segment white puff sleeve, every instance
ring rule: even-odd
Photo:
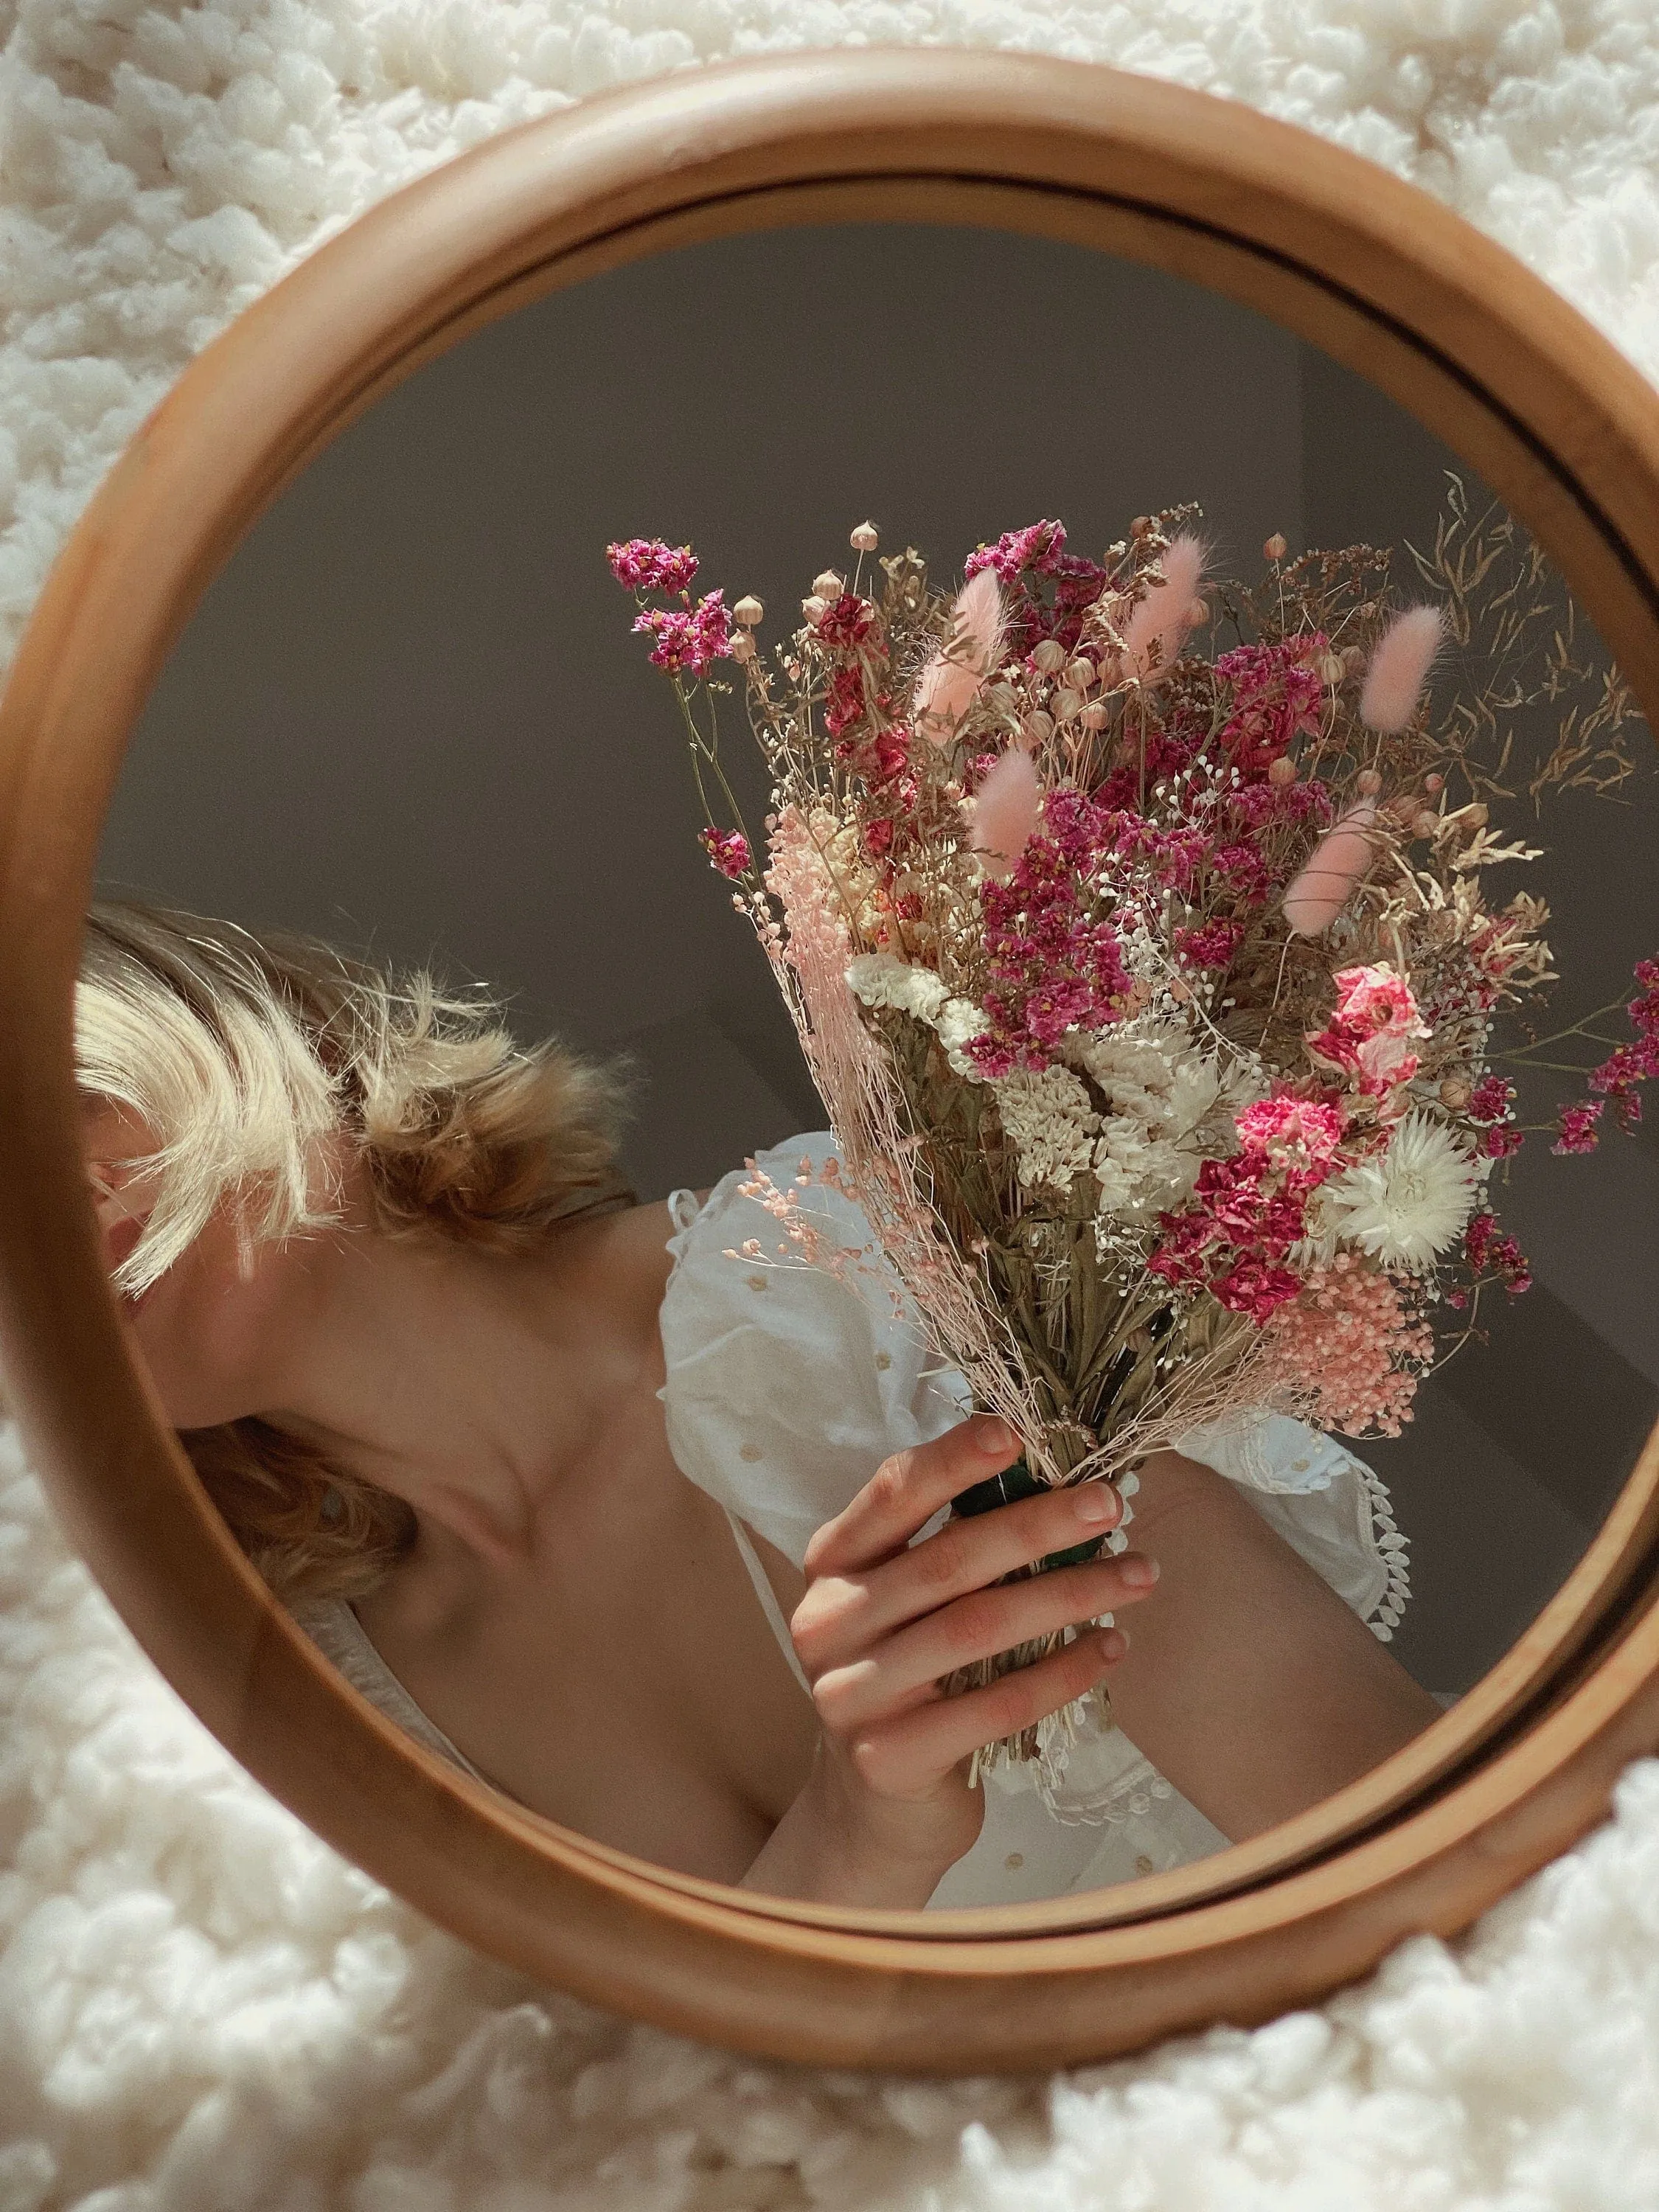
[[[688,1192],[674,1194],[674,1262],[661,1314],[666,1379],[662,1394],[670,1449],[684,1474],[799,1566],[814,1531],[845,1507],[890,1453],[939,1436],[971,1408],[966,1379],[938,1361],[916,1322],[893,1312],[897,1279],[877,1246],[867,1218],[847,1194],[814,1180],[797,1192],[800,1203],[840,1244],[867,1250],[866,1265],[845,1283],[802,1262],[763,1204],[742,1194],[747,1169],[727,1174],[700,1209]],[[1404,1547],[1379,1478],[1341,1443],[1285,1416],[1260,1413],[1188,1431],[1178,1448],[1244,1488],[1255,1508],[1383,1639],[1390,1637],[1407,1599]],[[811,1133],[769,1150],[757,1162],[780,1188],[792,1185],[805,1162],[814,1179],[836,1147],[829,1133]],[[757,1240],[762,1263],[724,1256]]]

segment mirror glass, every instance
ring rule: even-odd
[[[1455,457],[1362,380],[1251,313],[1168,276],[1073,246],[970,228],[854,225],[750,235],[662,256],[541,301],[423,368],[346,431],[260,520],[210,588],[149,702],[108,820],[100,892],[234,925],[106,950],[95,1137],[116,1261],[153,1230],[161,1182],[122,1176],[157,1127],[178,1139],[168,1264],[129,1315],[209,1489],[336,1665],[410,1730],[548,1818],[684,1871],[850,1903],[997,1905],[1135,1880],[1262,1831],[1408,1739],[1492,1668],[1581,1557],[1649,1435],[1659,1381],[1659,1154],[1650,1127],[1603,1116],[1595,1151],[1556,1158],[1557,1114],[1623,1039],[1633,963],[1659,945],[1655,793],[1644,726],[1607,714],[1601,647]],[[854,576],[853,526],[873,521],[860,591],[912,547],[948,595],[974,550],[1044,517],[1063,520],[1072,555],[1136,561],[1133,522],[1193,501],[1206,547],[1205,625],[1170,634],[1212,662],[1229,647],[1227,578],[1273,599],[1307,549],[1390,549],[1392,605],[1443,599],[1448,576],[1488,610],[1470,647],[1447,646],[1428,678],[1434,718],[1486,686],[1492,833],[1542,852],[1470,871],[1494,909],[1522,890],[1548,902],[1553,992],[1498,1009],[1486,1064],[1526,1142],[1471,1178],[1469,1085],[1427,1097],[1415,1189],[1371,1193],[1451,1255],[1489,1206],[1479,1307],[1432,1309],[1439,1346],[1397,1436],[1212,1427],[1211,1457],[1146,1465],[1112,1575],[1144,1549],[1160,1580],[1109,1605],[1127,1656],[1083,1633],[1118,1718],[1090,1693],[1070,1757],[1008,1759],[977,1789],[939,1748],[939,1673],[993,1618],[1000,1576],[1040,1523],[960,1514],[924,1569],[943,1501],[1001,1469],[965,1440],[931,1446],[965,1401],[870,1287],[802,1274],[799,1246],[741,1185],[756,1155],[787,1197],[827,1119],[766,959],[706,853],[678,707],[605,561],[611,541],[694,543],[706,588],[760,599],[764,653],[797,631],[823,571]],[[246,980],[273,933],[302,933],[405,981],[429,969],[461,1012],[337,992],[325,1020],[291,972],[270,988],[289,1060]],[[1432,1051],[1395,1005],[1361,999],[1347,1038],[1374,1041],[1373,1159],[1408,1108],[1399,1059]],[[731,660],[721,762],[751,830],[769,806]],[[1290,747],[1304,760],[1333,686],[1354,706],[1370,661],[1306,654],[1316,702]],[[629,1095],[611,1182],[593,1068],[622,1063]],[[1510,615],[1531,621],[1525,681],[1476,664]],[[477,1008],[485,991],[523,1048],[556,1035],[580,1060],[507,1059]],[[1411,807],[1444,817],[1472,793],[1416,780],[1394,827],[1419,865]],[[1127,1063],[1092,1104],[1082,1161],[1135,1095]],[[1534,804],[1528,787],[1565,726],[1578,765]],[[895,1493],[862,1493],[889,1449],[927,1441]],[[1039,1501],[1043,1556],[1100,1538]],[[1418,569],[1460,495],[1467,513],[1434,584]],[[270,1199],[298,1155],[313,1220]],[[370,1179],[349,1138],[369,1097],[378,1153]],[[1295,954],[1338,970],[1344,921]],[[1382,598],[1346,633],[1376,645]]]

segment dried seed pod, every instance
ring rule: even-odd
[[[843,578],[835,570],[826,569],[813,580],[813,592],[826,601],[833,600],[841,595],[844,588]]]
[[[763,605],[756,596],[746,595],[738,600],[732,609],[732,618],[739,624],[746,628],[753,628],[762,621],[764,612]]]
[[[853,548],[860,552],[871,552],[876,550],[879,542],[878,532],[874,523],[867,520],[853,529],[848,541]]]
[[[1035,666],[1044,674],[1054,675],[1065,666],[1067,657],[1065,648],[1054,639],[1044,639],[1036,645],[1031,656]]]

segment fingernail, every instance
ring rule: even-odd
[[[1008,1422],[994,1415],[976,1416],[974,1422],[974,1440],[979,1449],[989,1455],[1002,1456],[1012,1449],[1014,1441]]]
[[[1115,1627],[1103,1632],[1099,1639],[1099,1649],[1103,1656],[1109,1661],[1117,1661],[1127,1652],[1129,1645],[1129,1638],[1125,1632]]]
[[[1073,1495],[1074,1511],[1078,1519],[1084,1523],[1097,1524],[1115,1519],[1118,1503],[1109,1487],[1102,1481],[1091,1480],[1080,1485]]]
[[[1158,1562],[1144,1555],[1133,1554],[1124,1559],[1121,1563],[1121,1577],[1130,1587],[1150,1588],[1158,1581],[1160,1571]]]

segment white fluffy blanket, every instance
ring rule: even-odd
[[[601,2017],[473,1957],[331,1855],[238,1771],[153,1674],[57,1533],[12,1439],[0,1436],[0,2212],[711,2212],[810,2204],[1021,2212],[1650,2211],[1659,2203],[1659,1763],[1627,1776],[1613,1823],[1491,1916],[1467,1943],[1409,1942],[1367,1987],[1253,2034],[1218,2033],[1056,2082],[920,2086],[757,2066]],[[61,541],[99,476],[195,349],[319,240],[393,185],[504,125],[623,80],[746,51],[878,40],[975,44],[1110,61],[1243,98],[1338,139],[1427,186],[1520,252],[1659,374],[1659,11],[1653,0],[0,0],[0,666]]]

